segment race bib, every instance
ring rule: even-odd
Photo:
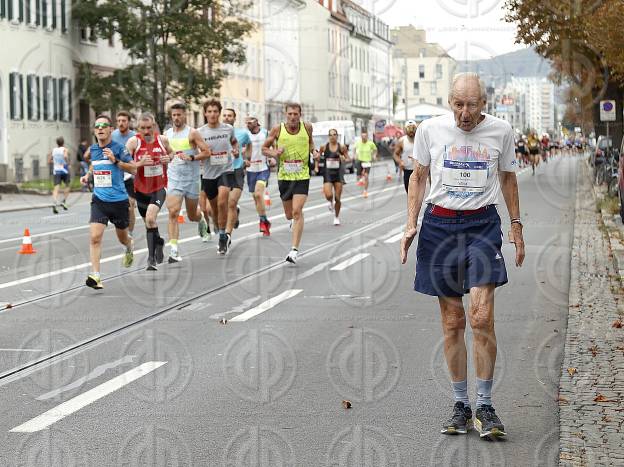
[[[303,166],[302,161],[298,160],[290,160],[288,161],[284,161],[283,168],[284,166],[284,171],[289,174],[292,174],[301,172]]]
[[[488,161],[461,161],[445,160],[442,175],[442,180],[444,188],[448,191],[458,191],[476,193],[484,193],[487,182],[488,166]]]
[[[228,154],[227,152],[225,153],[213,153],[210,159],[211,166],[212,165],[224,165],[228,164],[229,160]]]
[[[250,166],[249,168],[253,171],[260,171],[264,170],[266,166],[264,161],[262,160],[254,160],[250,161]]]
[[[112,187],[112,170],[94,170],[93,172],[94,182],[94,186],[98,188],[108,188]]]
[[[326,167],[329,169],[339,169],[340,167],[340,160],[336,159],[326,159]]]
[[[362,168],[370,168],[372,167],[372,163],[370,162],[362,162],[361,164]]]
[[[144,169],[144,176],[147,177],[153,177],[162,176],[163,174],[163,169],[162,165],[158,164],[160,165],[149,166],[145,166]]]

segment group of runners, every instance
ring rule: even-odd
[[[211,239],[210,218],[218,238],[217,255],[226,255],[231,246],[233,231],[238,227],[240,210],[238,205],[247,177],[247,187],[253,198],[262,235],[271,236],[271,223],[267,216],[264,197],[272,169],[277,170],[277,181],[285,216],[290,223],[292,242],[285,261],[297,263],[304,227],[304,207],[308,197],[310,177],[310,154],[315,168],[323,161],[323,188],[330,210],[334,212],[334,225],[340,225],[343,165],[348,159],[348,149],[337,142],[338,130],[329,130],[329,142],[317,150],[312,140],[312,125],[301,120],[301,105],[294,103],[286,106],[286,121],[268,131],[262,128],[256,117],[247,118],[246,129],[234,127],[237,116],[234,109],[223,109],[219,100],[211,99],[202,104],[206,124],[196,129],[186,123],[187,105],[180,102],[170,106],[171,127],[161,134],[153,115],[144,112],[138,119],[136,132],[130,129],[130,114],[124,111],[116,113],[116,130],[108,115],[97,115],[94,126],[94,135],[97,141],[87,149],[83,158],[90,164],[88,172],[80,178],[82,183],[93,182],[90,222],[90,237],[92,269],[86,281],[88,286],[97,289],[103,288],[100,272],[101,245],[103,233],[109,222],[115,226],[119,242],[125,247],[122,263],[127,268],[133,263],[135,214],[137,208],[145,226],[148,252],[147,269],[156,271],[165,258],[165,240],[158,228],[157,217],[165,204],[168,211],[169,264],[182,261],[179,244],[179,218],[184,208],[189,221],[197,223],[198,233],[204,242]],[[368,175],[377,149],[364,133],[360,142],[356,144],[356,152],[362,165],[363,195],[367,197]],[[60,161],[60,149],[53,155]],[[66,149],[62,156],[67,159]]]

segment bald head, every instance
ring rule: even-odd
[[[485,86],[479,76],[475,73],[461,73],[454,77],[449,97],[449,104],[454,114],[457,126],[464,131],[472,131],[482,119],[482,111],[486,103],[487,96]]]

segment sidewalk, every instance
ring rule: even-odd
[[[51,208],[53,203],[52,202],[52,195],[18,194],[10,194],[2,193],[0,201],[0,213],[30,210],[44,208]],[[69,198],[73,204],[82,196],[86,201],[91,199],[90,193],[86,192],[72,192]]]
[[[571,269],[568,322],[559,393],[560,419],[560,466],[624,465],[624,328],[618,327],[624,315],[620,301],[622,294],[620,276],[613,263],[612,246],[601,214],[597,212],[597,199],[590,180],[590,170],[583,160],[579,169]]]

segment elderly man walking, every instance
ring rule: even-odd
[[[454,78],[448,99],[453,115],[436,117],[422,122],[416,133],[414,147],[415,168],[409,182],[408,219],[401,245],[401,262],[406,263],[408,250],[418,231],[418,219],[428,176],[431,175],[431,186],[419,235],[414,289],[418,292],[438,297],[443,328],[445,357],[451,378],[455,401],[451,418],[443,424],[441,432],[447,434],[464,434],[473,425],[472,412],[467,390],[467,352],[464,338],[466,321],[462,298],[464,294],[469,294],[468,318],[473,332],[473,349],[477,395],[474,425],[482,437],[505,436],[505,428],[495,411],[491,400],[497,345],[494,324],[494,289],[508,282],[505,264],[501,251],[502,241],[501,222],[496,206],[501,190],[511,218],[511,237],[516,249],[515,265],[521,267],[525,254],[519,206],[513,129],[507,122],[482,112],[486,102],[485,86],[476,73],[461,73]]]

